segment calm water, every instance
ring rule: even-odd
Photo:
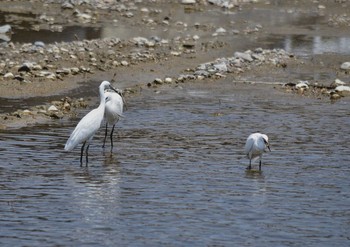
[[[333,105],[325,101],[311,100],[291,95],[283,95],[267,86],[246,86],[243,91],[234,85],[219,82],[209,87],[202,87],[186,85],[156,94],[145,90],[141,96],[131,99],[125,117],[118,125],[113,155],[101,148],[103,131],[96,135],[90,148],[90,164],[88,168],[79,166],[79,148],[70,153],[63,152],[64,143],[79,119],[73,119],[38,127],[0,133],[1,162],[0,167],[0,246],[7,246],[236,246],[350,246],[350,206],[349,101],[339,101]],[[263,157],[263,172],[246,172],[247,160],[242,153],[245,140],[250,133],[259,130],[269,135],[272,151]]]

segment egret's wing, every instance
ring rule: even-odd
[[[248,138],[245,145],[244,150],[245,154],[248,155],[249,153],[250,151],[251,153],[254,143],[254,139],[248,137]]]
[[[90,111],[87,115],[82,118],[74,130],[69,138],[66,143],[65,148],[66,151],[70,151],[74,149],[78,144],[83,142],[91,138],[100,127],[103,118],[102,117],[97,110],[98,109],[93,109],[95,110]]]

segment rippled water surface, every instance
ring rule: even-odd
[[[350,242],[350,206],[349,102],[343,100],[332,105],[328,102],[279,93],[268,86],[230,86],[219,82],[209,87],[202,87],[186,85],[156,94],[147,91],[129,101],[129,109],[118,126],[113,154],[101,148],[103,135],[102,130],[96,135],[90,148],[90,167],[79,167],[79,148],[70,153],[63,152],[64,143],[79,119],[54,122],[50,125],[4,132],[0,133],[1,164],[0,169],[0,245],[8,246],[195,246],[348,246]],[[269,135],[272,151],[263,156],[263,173],[245,171],[248,162],[242,153],[246,136],[255,131],[260,131]]]

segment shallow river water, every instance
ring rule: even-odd
[[[350,246],[350,206],[349,101],[339,101],[334,104],[325,101],[284,94],[272,89],[271,85],[236,85],[221,81],[209,85],[184,85],[155,93],[150,90],[143,91],[141,95],[131,99],[124,118],[118,123],[113,154],[101,148],[103,135],[102,129],[95,137],[90,148],[90,162],[88,167],[79,167],[79,148],[69,153],[63,151],[64,144],[77,122],[86,112],[81,112],[77,118],[38,127],[2,132],[0,140],[1,159],[0,172],[0,246],[232,246]],[[254,131],[260,131],[269,135],[272,152],[264,154],[262,172],[244,170],[249,162],[242,153],[246,137]]]

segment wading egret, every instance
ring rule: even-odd
[[[83,143],[81,148],[80,163],[82,167],[82,159],[85,145],[86,147],[86,166],[88,163],[88,151],[90,143],[94,135],[100,127],[104,116],[106,99],[105,94],[105,89],[109,88],[116,91],[110,84],[111,83],[107,81],[103,81],[99,87],[100,103],[98,108],[94,109],[82,118],[70,136],[65,145],[65,150],[70,151],[74,149],[78,144]]]
[[[245,146],[245,153],[249,159],[249,166],[246,168],[249,170],[251,169],[251,165],[252,161],[253,159],[253,161],[259,158],[259,170],[261,170],[262,155],[266,150],[267,147],[271,152],[270,148],[267,135],[259,133],[253,133],[247,138]]]
[[[110,134],[111,146],[111,151],[112,153],[113,145],[113,134],[115,126],[119,120],[123,115],[124,99],[122,93],[122,92],[117,89],[116,92],[111,92],[109,91],[105,92],[106,101],[105,108],[105,118],[106,122],[105,135],[103,145],[102,147],[104,148],[108,132],[108,125],[112,125],[113,126]]]

